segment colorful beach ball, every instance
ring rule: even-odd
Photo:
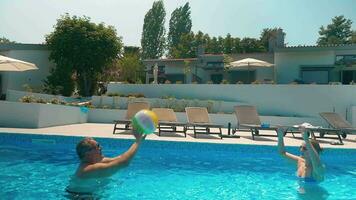
[[[154,132],[155,131],[158,124],[158,119],[157,115],[153,112],[149,110],[142,110],[138,112],[137,112],[133,118],[132,119],[132,124],[133,126],[139,133],[144,134],[150,134]]]

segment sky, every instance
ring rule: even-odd
[[[334,16],[342,15],[353,21],[352,29],[356,30],[356,0],[190,0],[164,0],[166,15],[166,30],[168,34],[168,24],[172,11],[176,8],[189,2],[191,7],[192,31],[197,32],[199,30],[212,36],[225,36],[229,33],[234,37],[249,37],[258,38],[263,28],[281,27],[286,33],[285,41],[288,46],[301,45],[315,45],[318,38],[318,33],[320,26],[329,24]],[[154,0],[0,0],[0,36],[21,43],[45,43],[45,35],[52,32],[57,19],[62,15],[66,13],[73,15],[90,17],[93,22],[98,23],[103,22],[108,25],[114,26],[126,46],[140,46],[143,23],[145,14],[152,6]]]

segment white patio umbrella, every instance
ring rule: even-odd
[[[234,61],[229,64],[229,70],[236,70],[247,69],[248,71],[248,80],[250,83],[250,70],[252,69],[266,67],[270,67],[274,66],[274,65],[265,61],[260,60],[252,58],[245,58],[245,59]]]
[[[35,64],[11,58],[0,55],[0,71],[21,71],[34,70],[38,69]]]

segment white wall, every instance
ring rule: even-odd
[[[142,93],[147,97],[160,97],[164,95],[170,95],[177,98],[215,100],[238,102],[242,104],[248,104],[256,106],[260,115],[273,116],[302,117],[312,117],[320,119],[320,123],[322,123],[318,113],[322,112],[333,111],[338,113],[349,120],[351,119],[350,107],[356,105],[356,85],[261,85],[241,85],[229,84],[225,85],[207,84],[166,84],[150,85],[140,84],[136,85],[130,84],[109,84],[108,88],[108,92],[118,92],[122,94],[133,93]]]
[[[55,98],[61,100],[61,101],[65,101],[66,98],[62,96],[58,95],[53,95],[37,93],[27,92],[23,91],[11,90],[7,90],[6,93],[6,101],[9,101],[18,102],[20,98],[21,98],[24,96],[32,95],[36,98],[41,98],[47,101],[49,101]]]
[[[29,103],[25,103],[4,101],[0,101],[0,126],[6,127],[27,128],[38,128],[63,125],[79,123],[83,123],[87,122],[87,113],[80,111],[82,110],[78,107],[47,104]]]

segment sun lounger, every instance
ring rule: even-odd
[[[202,107],[186,107],[185,109],[188,123],[187,124],[187,128],[191,126],[194,133],[194,138],[196,138],[196,134],[218,134],[222,140],[222,132],[221,128],[223,128],[223,125],[211,123],[207,109],[208,108]],[[220,130],[218,132],[214,132],[210,129],[215,128]]]
[[[333,127],[333,131],[327,131],[321,132],[321,137],[324,137],[325,134],[332,134],[337,135],[338,138],[337,138],[342,144],[342,138],[346,138],[347,136],[347,134],[356,134],[356,128],[354,127],[347,121],[337,113],[331,112],[323,112],[318,114],[329,124],[332,129]]]
[[[268,124],[261,124],[261,122],[255,106],[243,105],[239,105],[241,106],[235,106],[235,114],[237,119],[237,123],[238,125],[237,130],[246,129],[250,130],[252,135],[252,137],[253,141],[255,136],[275,136],[273,135],[262,135],[258,132],[261,130],[272,130],[276,131],[277,130],[277,126],[272,126]],[[277,135],[278,134],[274,135],[277,136]]]
[[[164,132],[177,132],[184,133],[185,138],[186,136],[186,123],[178,122],[175,112],[174,113],[173,109],[165,108],[153,108],[152,111],[156,113],[157,116],[159,121],[158,126],[158,135],[161,136],[161,133]],[[180,127],[184,130],[179,130],[178,128]]]
[[[139,111],[145,109],[149,109],[150,107],[149,103],[147,102],[132,102],[128,104],[128,106],[126,114],[125,119],[116,120],[114,121],[115,125],[114,124],[113,134],[116,134],[116,130],[130,130],[131,128],[130,126],[132,117]],[[124,127],[119,127],[120,123],[124,125]]]

